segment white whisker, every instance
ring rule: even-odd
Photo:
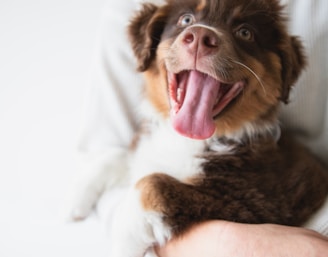
[[[266,91],[264,86],[259,76],[250,68],[246,65],[238,61],[232,60],[231,61],[233,62],[240,65],[245,68],[250,72],[252,73],[252,74],[257,80],[261,86],[266,96]]]

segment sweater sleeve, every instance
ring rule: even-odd
[[[94,52],[94,58],[89,76],[89,85],[85,93],[85,106],[83,112],[83,117],[78,146],[78,152],[81,157],[82,163],[88,162],[88,167],[90,162],[95,162],[90,166],[100,169],[106,167],[107,162],[109,162],[118,155],[127,150],[135,131],[137,128],[137,109],[140,98],[140,93],[143,81],[140,74],[136,72],[136,67],[127,37],[126,32],[126,27],[132,11],[137,7],[133,0],[125,0],[123,1],[108,1],[108,5],[104,8]]]

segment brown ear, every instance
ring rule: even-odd
[[[157,47],[160,41],[161,35],[163,31],[165,23],[163,12],[159,12],[159,7],[155,5],[147,3],[149,4],[143,4],[141,10],[138,11],[135,16],[132,20],[128,28],[128,32],[129,36],[132,46],[133,50],[138,62],[138,70],[143,71],[147,70],[155,56]]]
[[[290,90],[293,85],[297,80],[303,69],[306,65],[306,59],[304,53],[304,49],[302,44],[298,37],[291,36],[288,41],[283,47],[282,52],[282,75],[283,85],[281,99],[284,103],[288,103],[289,94]]]

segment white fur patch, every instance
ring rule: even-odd
[[[223,155],[232,154],[234,150],[234,146],[232,146],[220,143],[221,142],[217,140],[216,141],[215,138],[208,140],[208,146],[209,150],[210,150],[217,153],[218,154]]]
[[[155,212],[146,211],[142,208],[140,198],[140,192],[135,189],[129,191],[115,212],[113,221],[111,239],[112,239],[111,246],[112,247],[110,257],[128,257],[143,256],[147,253],[150,256],[154,256],[154,252],[151,249],[154,244],[164,245],[171,237],[171,230],[162,220],[162,214]]]
[[[267,124],[263,124],[259,125],[254,123],[249,122],[244,124],[244,126],[239,130],[233,133],[234,134],[227,135],[227,138],[231,139],[237,142],[242,142],[242,140],[246,138],[251,139],[249,140],[255,139],[260,135],[269,135],[277,141],[280,139],[281,134],[281,130],[278,121],[274,122],[268,122]]]
[[[197,141],[182,137],[171,129],[169,124],[162,124],[163,126],[158,127],[152,134],[143,138],[131,162],[131,180],[133,184],[141,178],[149,174],[156,172],[162,172],[181,180],[194,175],[200,172],[199,166],[202,161],[198,156],[204,151],[205,145],[205,141]]]

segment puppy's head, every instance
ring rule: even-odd
[[[129,27],[129,33],[134,52],[137,58],[139,70],[145,73],[146,81],[146,94],[157,109],[165,118],[170,118],[174,127],[179,133],[192,138],[205,139],[216,133],[220,136],[249,131],[257,133],[273,124],[276,120],[279,101],[287,102],[290,88],[297,78],[305,63],[301,44],[297,38],[288,35],[282,13],[282,8],[277,0],[167,0],[165,5],[159,6],[145,4],[133,19]]]

